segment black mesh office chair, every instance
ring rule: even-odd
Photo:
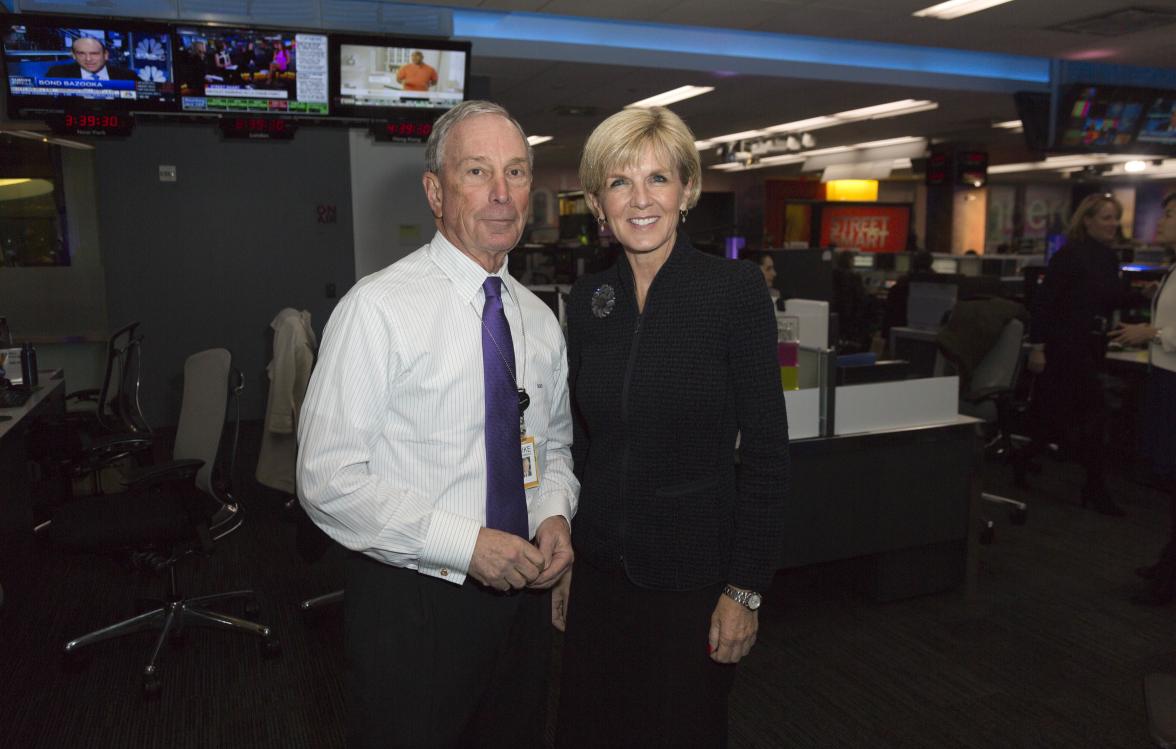
[[[976,366],[971,370],[967,388],[960,396],[959,412],[982,420],[995,429],[988,444],[998,456],[1010,461],[1015,460],[1011,429],[1015,387],[1022,368],[1024,324],[1015,318],[1006,322],[996,341]],[[983,491],[980,499],[1009,508],[1010,521],[1018,525],[1026,523],[1028,507],[1025,502]],[[989,519],[984,519],[981,531],[981,542],[990,543],[994,539],[995,523]]]
[[[138,469],[129,476],[130,491],[80,500],[60,507],[48,527],[48,535],[62,547],[88,552],[133,552],[134,558],[167,576],[166,597],[154,609],[66,642],[67,657],[97,642],[145,630],[160,631],[143,672],[144,696],[156,696],[161,688],[156,665],[165,642],[179,643],[188,626],[209,626],[259,636],[265,654],[278,655],[281,646],[267,626],[213,610],[210,606],[241,598],[255,609],[257,596],[250,589],[195,597],[184,597],[177,582],[177,564],[186,557],[211,550],[213,544],[241,526],[242,519],[228,483],[236,450],[235,431],[227,474],[216,475],[228,399],[237,399],[242,388],[240,373],[231,369],[231,356],[226,349],[212,349],[189,356],[184,369],[184,389],[172,461]]]
[[[106,366],[101,388],[75,391],[66,395],[68,418],[82,428],[88,428],[92,431],[110,434],[150,433],[150,429],[140,407],[139,392],[141,381],[140,363],[142,335],[137,332],[140,322],[132,322],[112,334],[107,344]]]

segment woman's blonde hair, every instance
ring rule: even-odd
[[[1109,204],[1114,207],[1118,218],[1121,220],[1123,215],[1123,206],[1111,193],[1095,193],[1088,196],[1081,201],[1072,216],[1066,234],[1068,240],[1072,242],[1082,242],[1088,240],[1088,234],[1085,223],[1086,219],[1094,214],[1105,204]]]
[[[680,117],[663,107],[625,109],[609,117],[597,126],[585,143],[579,170],[581,185],[586,192],[595,196],[600,194],[611,171],[619,167],[637,165],[648,146],[677,169],[682,184],[689,187],[686,197],[686,208],[693,208],[697,204],[701,189],[701,164],[693,133]]]

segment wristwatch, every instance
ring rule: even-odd
[[[724,585],[723,593],[738,603],[752,611],[758,610],[762,603],[762,597],[760,593],[754,591],[737,589],[730,585]]]

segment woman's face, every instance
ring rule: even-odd
[[[760,268],[765,280],[767,286],[772,287],[777,274],[774,265],[773,259],[769,256],[765,256],[760,263]]]
[[[1160,244],[1171,247],[1176,247],[1176,200],[1172,200],[1165,206],[1156,230],[1156,241]]]
[[[1104,201],[1091,213],[1084,218],[1084,224],[1089,237],[1104,244],[1109,244],[1115,240],[1119,223],[1119,215],[1113,203]]]
[[[608,173],[600,193],[591,197],[599,215],[603,214],[616,238],[627,251],[640,254],[671,250],[675,241],[679,212],[686,209],[687,191],[680,179],[676,169],[651,147],[647,147],[638,162],[632,166],[615,168]]]

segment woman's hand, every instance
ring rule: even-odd
[[[1109,339],[1127,346],[1140,346],[1146,344],[1156,335],[1157,329],[1145,323],[1138,324],[1121,324],[1108,334]]]
[[[1035,374],[1039,374],[1044,371],[1046,364],[1046,359],[1044,350],[1034,349],[1029,354],[1027,365],[1028,369]]]
[[[734,664],[747,655],[756,640],[758,628],[758,613],[750,610],[721,593],[711,618],[711,625],[708,640],[708,651],[712,660],[718,663]]]

